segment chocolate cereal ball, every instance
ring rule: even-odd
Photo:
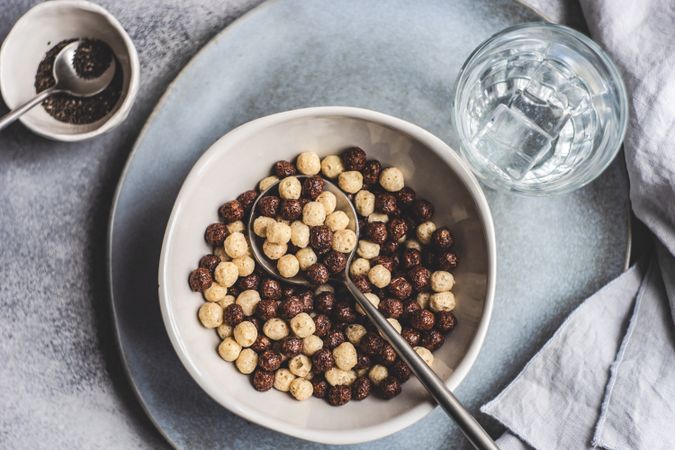
[[[375,210],[384,214],[391,215],[396,215],[399,211],[397,203],[396,198],[393,194],[386,192],[381,192],[376,194],[375,203]]]
[[[412,293],[412,286],[403,276],[399,276],[392,279],[388,287],[388,290],[391,295],[399,299],[404,300],[410,297]]]
[[[376,160],[368,160],[366,162],[362,172],[363,172],[363,181],[365,186],[371,186],[377,183],[382,169],[381,163]]]
[[[331,328],[331,324],[330,320],[326,315],[322,314],[318,314],[314,317],[315,329],[314,334],[319,337],[323,337],[327,335]]]
[[[261,282],[260,287],[260,293],[262,298],[265,299],[277,300],[281,299],[282,294],[281,285],[277,280],[270,278],[266,278]]]
[[[273,167],[273,171],[274,175],[281,179],[287,177],[296,175],[297,173],[295,166],[291,162],[283,160],[281,160],[274,163]]]
[[[410,322],[413,328],[422,331],[429,331],[434,327],[435,323],[435,318],[432,312],[425,309],[421,309],[414,312],[410,315]]]
[[[244,192],[237,197],[237,202],[238,200],[241,205],[247,213],[251,208],[256,199],[258,194],[255,190],[249,190]]]
[[[210,287],[213,281],[210,270],[203,268],[199,268],[192,271],[189,276],[189,285],[191,290],[195,292],[203,291]]]
[[[412,248],[406,248],[401,252],[400,261],[400,265],[404,270],[408,270],[420,265],[422,261],[422,254],[419,250]]]
[[[381,222],[372,222],[367,224],[365,229],[366,237],[371,241],[379,245],[384,244],[387,240],[388,235],[387,230],[387,225]]]
[[[330,250],[332,244],[333,238],[333,234],[329,227],[325,225],[318,226],[310,227],[310,245],[317,254],[322,254]]]
[[[435,263],[436,267],[440,270],[447,271],[451,271],[457,267],[458,263],[458,259],[456,254],[448,250],[446,250],[438,253],[435,257]]]
[[[267,350],[259,355],[258,361],[258,365],[261,369],[269,371],[275,371],[280,367],[283,360],[281,354],[280,354],[273,350]]]
[[[367,277],[368,276],[363,275],[362,276],[352,277],[352,281],[361,292],[365,293],[369,293],[372,291],[372,287]]]
[[[409,279],[413,289],[418,292],[424,289],[430,285],[431,276],[431,272],[426,267],[420,266],[416,266],[408,271],[407,278]]]
[[[378,265],[381,265],[386,268],[389,272],[393,272],[396,267],[397,263],[396,259],[391,256],[382,255],[372,259],[370,262],[371,267],[374,267]]]
[[[336,323],[343,323],[347,324],[352,323],[356,320],[356,314],[353,308],[347,303],[340,303],[342,304],[337,304],[333,310],[332,317]]]
[[[409,319],[412,315],[415,312],[423,308],[421,306],[415,299],[404,302],[404,314],[403,312],[404,317]]]
[[[440,249],[449,249],[454,243],[454,238],[453,236],[447,227],[442,227],[435,230],[432,235],[431,242],[432,245]]]
[[[266,217],[270,217],[274,218],[277,214],[280,206],[280,197],[269,195],[262,198],[258,201],[257,209],[259,214]]]
[[[303,303],[298,296],[291,296],[285,300],[280,304],[278,309],[278,313],[281,318],[289,320],[299,314],[303,311]]]
[[[233,327],[241,323],[244,319],[244,315],[243,308],[238,304],[234,303],[227,306],[224,310],[224,323]]]
[[[261,333],[259,333],[256,339],[250,348],[259,354],[262,353],[271,348],[271,341],[268,337]]]
[[[422,334],[421,345],[432,351],[439,349],[445,342],[445,337],[440,331],[436,330],[431,330]]]
[[[281,353],[288,357],[292,357],[297,355],[301,353],[303,349],[303,342],[301,338],[295,337],[285,337],[281,342]]]
[[[221,262],[220,258],[215,255],[209,254],[210,255],[205,255],[200,259],[199,263],[199,267],[206,269],[210,272],[209,273],[213,274],[217,265]]]
[[[309,290],[305,290],[298,292],[298,296],[302,303],[303,307],[302,312],[311,313],[314,309],[314,294]]]
[[[324,339],[324,344],[327,349],[333,349],[347,340],[344,332],[338,329],[334,329],[329,332]]]
[[[270,390],[273,386],[274,382],[274,374],[272,371],[268,371],[260,368],[254,371],[252,378],[252,385],[256,390],[261,392]]]
[[[324,348],[314,353],[312,357],[312,366],[315,371],[324,372],[334,367],[335,362],[332,353],[329,349]]]
[[[411,376],[412,372],[409,366],[404,362],[398,358],[394,363],[389,370],[391,375],[398,379],[402,383],[406,382]]]
[[[375,356],[379,353],[383,346],[385,341],[377,334],[372,332],[370,332],[363,336],[359,344],[359,348],[362,353],[369,356]]]
[[[355,367],[354,367],[356,370],[369,368],[373,365],[371,357],[362,353],[357,353],[357,363]]]
[[[344,166],[347,171],[361,171],[365,168],[366,164],[366,155],[365,151],[358,147],[351,147],[342,152],[341,156]]]
[[[207,244],[213,247],[218,247],[222,246],[228,234],[227,226],[222,223],[215,223],[208,225],[205,231],[204,238]]]
[[[410,328],[403,328],[401,335],[412,347],[420,345],[421,340],[421,336],[420,332],[414,329]]]
[[[409,230],[407,222],[402,218],[398,217],[394,217],[388,222],[387,227],[390,239],[397,241],[404,237],[408,232]]]
[[[281,218],[288,221],[292,221],[299,220],[302,216],[302,205],[300,200],[292,199],[287,199],[282,202],[281,207],[280,213]]]
[[[317,312],[324,314],[331,314],[332,311],[335,304],[336,298],[334,293],[329,291],[323,291],[316,296],[315,303],[315,308]]]
[[[258,302],[255,308],[255,313],[258,318],[264,321],[266,321],[277,316],[278,302],[277,300],[269,299],[263,299],[259,302]]]
[[[324,264],[320,263],[316,263],[307,268],[305,275],[307,279],[311,284],[318,285],[324,284],[328,281],[329,277],[329,272],[327,268]]]
[[[237,200],[233,200],[228,202],[227,202],[220,207],[218,211],[219,216],[227,223],[231,223],[243,219],[245,212],[243,205]]]
[[[367,377],[358,377],[354,382],[351,387],[352,391],[352,395],[353,399],[358,400],[362,400],[368,397],[370,393],[372,388],[372,384],[371,380]]]
[[[434,211],[434,206],[428,201],[424,199],[417,199],[411,206],[410,213],[413,220],[418,224],[423,222],[428,221],[433,217]]]
[[[416,193],[411,187],[405,186],[399,191],[395,193],[398,201],[401,206],[406,207],[412,205],[416,198]]]
[[[305,179],[302,184],[302,197],[312,200],[316,200],[319,195],[323,192],[324,188],[325,182],[323,178],[319,176],[313,176]]]
[[[344,272],[347,264],[347,254],[331,250],[325,255],[323,262],[326,266],[329,272],[335,274]]]
[[[386,366],[390,366],[396,361],[397,355],[395,351],[389,343],[385,342],[382,347],[375,357],[376,361],[380,364]]]
[[[341,406],[347,403],[351,400],[352,395],[350,386],[340,385],[329,387],[328,392],[326,398],[328,403],[332,406]]]
[[[260,282],[260,276],[255,272],[245,277],[240,277],[237,283],[238,287],[243,291],[248,290],[257,290]]]
[[[450,311],[441,311],[436,313],[436,321],[435,328],[444,333],[448,333],[453,330],[456,325],[456,318],[454,314]]]
[[[395,397],[400,394],[402,389],[400,383],[397,378],[392,376],[388,376],[378,384],[378,392],[381,397],[385,399],[390,399]]]
[[[313,386],[313,396],[317,398],[325,398],[328,390],[329,385],[323,378],[314,376],[311,381]]]
[[[397,253],[399,246],[398,242],[390,240],[389,240],[380,246],[380,254],[385,255],[394,255]]]
[[[401,300],[392,298],[386,298],[382,300],[378,306],[378,308],[386,318],[387,317],[398,319],[403,315],[403,303]]]

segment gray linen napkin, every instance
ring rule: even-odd
[[[622,71],[631,102],[630,121],[624,147],[631,186],[631,201],[634,212],[656,236],[655,252],[649,259],[635,266],[588,299],[575,311],[511,384],[496,398],[481,409],[504,424],[510,430],[497,443],[504,449],[571,449],[597,447],[609,449],[675,449],[675,260],[675,62],[675,3],[668,0],[580,0],[591,35],[609,52]],[[560,11],[560,0],[537,0],[535,7]]]

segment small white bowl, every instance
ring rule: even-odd
[[[0,90],[7,106],[11,109],[15,108],[36,95],[34,84],[37,69],[48,50],[63,40],[77,38],[95,38],[106,42],[112,49],[123,71],[124,77],[121,96],[114,110],[98,121],[88,124],[77,125],[59,121],[50,116],[40,104],[19,118],[29,129],[40,135],[51,139],[63,141],[78,141],[90,138],[108,131],[118,125],[127,117],[136,96],[139,84],[139,65],[137,52],[129,36],[116,19],[101,6],[82,0],[54,0],[39,4],[31,9],[17,21],[0,48]]]
[[[491,314],[495,281],[495,236],[489,208],[477,181],[465,164],[444,142],[417,126],[396,118],[368,110],[345,107],[318,107],[284,112],[255,120],[239,127],[218,140],[197,162],[185,180],[177,198],[165,232],[159,266],[159,297],[164,322],[175,351],[190,374],[207,393],[227,409],[249,420],[277,431],[312,441],[333,444],[349,444],[377,439],[405,428],[429,413],[434,407],[423,387],[414,379],[405,383],[402,394],[388,401],[372,397],[335,408],[315,398],[300,402],[276,390],[260,393],[253,389],[247,376],[238,373],[234,365],[221,359],[215,351],[219,341],[215,331],[201,327],[196,313],[203,301],[200,295],[190,291],[187,281],[190,271],[195,268],[200,257],[211,251],[202,238],[207,224],[218,221],[217,210],[222,203],[257,185],[258,180],[267,175],[273,162],[281,159],[290,160],[300,152],[310,150],[325,156],[356,144],[365,149],[369,157],[379,159],[384,165],[396,165],[403,171],[407,183],[436,206],[435,222],[449,226],[456,235],[459,265],[455,272],[458,325],[441,349],[435,352],[434,369],[452,390],[457,387],[473,363],[483,342]]]

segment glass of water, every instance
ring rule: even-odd
[[[628,116],[627,97],[622,79],[616,67],[600,47],[589,38],[569,28],[545,23],[533,23],[509,28],[493,36],[476,49],[465,63],[458,78],[453,111],[454,123],[460,139],[461,152],[479,178],[488,186],[529,194],[544,194],[569,192],[590,182],[600,174],[616,156],[624,137]]]

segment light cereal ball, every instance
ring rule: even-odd
[[[344,167],[342,161],[340,157],[336,155],[328,155],[322,160],[321,165],[321,171],[326,178],[332,179],[336,178],[338,175],[344,171]]]
[[[416,301],[418,304],[422,309],[428,309],[431,293],[425,292],[421,292],[416,296]]]
[[[258,187],[261,192],[266,190],[272,186],[279,181],[279,178],[275,176],[268,176],[260,181]]]
[[[359,215],[366,217],[370,216],[374,212],[375,204],[375,195],[371,192],[367,190],[360,190],[354,198],[355,207]]]
[[[348,339],[352,344],[357,345],[365,334],[367,332],[364,326],[359,324],[351,324],[345,328],[345,333]]]
[[[404,186],[404,178],[402,173],[399,168],[394,167],[390,167],[385,169],[381,172],[379,181],[381,186],[386,190],[390,192],[396,192],[401,190]]]
[[[380,302],[380,298],[375,294],[371,293],[365,293],[364,295],[375,307],[376,308],[378,307]],[[355,310],[359,313],[365,316],[365,312],[362,307],[358,304],[357,304],[355,308]]]
[[[382,223],[388,223],[390,217],[386,214],[380,213],[373,213],[368,216],[367,221],[369,223],[379,222]]]
[[[387,268],[380,264],[379,264],[370,269],[368,273],[368,278],[370,282],[374,285],[379,288],[383,288],[390,284],[391,278],[391,272]]]
[[[337,200],[333,193],[329,191],[323,191],[316,199],[316,201],[322,204],[325,210],[327,215],[332,213],[336,210]]]
[[[422,250],[422,246],[421,245],[418,241],[413,239],[408,239],[410,240],[406,240],[405,243],[406,248],[410,249],[414,249],[420,251]]]
[[[216,267],[214,271],[214,275],[216,280],[219,285],[226,287],[231,287],[237,280],[239,273],[237,265],[230,261],[225,262],[220,262]]]
[[[435,223],[431,221],[427,221],[417,226],[416,235],[418,239],[422,244],[427,245],[430,241],[433,233],[436,229]]]
[[[323,225],[325,221],[326,217],[326,212],[322,204],[318,202],[314,201],[312,202],[308,202],[303,208],[303,217],[302,222],[309,226],[316,226]]]
[[[288,326],[284,320],[277,318],[272,318],[265,322],[263,326],[263,333],[269,338],[276,341],[280,340],[288,336],[289,332]]]
[[[343,230],[347,228],[349,224],[349,218],[345,212],[341,211],[336,211],[326,216],[325,224],[334,232],[339,230]]]
[[[402,327],[399,321],[393,318],[387,318],[387,320],[398,333],[400,334],[402,330]]]
[[[272,224],[277,223],[273,218],[264,216],[258,216],[254,221],[253,226],[253,230],[256,235],[263,238],[267,237],[267,228]]]
[[[347,229],[336,231],[333,235],[332,245],[332,249],[338,252],[345,253],[350,253],[355,247],[357,243],[357,239],[356,235],[354,231]]]
[[[263,252],[269,259],[273,260],[277,260],[286,254],[288,248],[286,243],[276,244],[266,240],[263,244]]]
[[[291,231],[291,240],[292,244],[299,248],[306,248],[309,244],[310,233],[310,229],[307,225],[300,221],[295,221],[290,225]]]
[[[380,246],[377,244],[370,241],[364,240],[359,240],[358,244],[357,253],[360,257],[370,260],[378,256],[380,251]]]
[[[303,312],[298,314],[290,320],[290,327],[297,337],[304,338],[311,335],[315,332],[315,324],[312,318],[309,314]]]
[[[334,287],[329,284],[322,284],[315,289],[315,295],[318,295],[323,292],[329,292],[334,293],[335,291]]]
[[[454,309],[456,305],[456,301],[455,297],[453,293],[449,291],[432,294],[430,298],[430,308],[434,311],[438,312],[443,311],[450,311]]]
[[[299,250],[295,255],[298,261],[300,270],[305,271],[311,266],[316,263],[318,259],[315,253],[312,248],[308,247]]]
[[[223,324],[216,328],[217,333],[221,340],[226,338],[232,336],[233,332],[233,328],[229,325],[225,324]]]
[[[453,287],[455,283],[454,276],[450,273],[446,271],[434,271],[431,276],[431,287],[433,291],[438,292],[443,292],[450,291]]]
[[[229,235],[225,240],[224,244],[224,248],[226,252],[231,258],[235,258],[245,256],[248,251],[248,243],[244,234],[240,232],[236,232]]]
[[[312,366],[312,362],[307,356],[303,354],[299,354],[291,358],[288,363],[289,370],[295,375],[299,377],[306,377],[310,373]]]
[[[255,369],[257,365],[258,360],[258,356],[256,352],[249,348],[245,348],[240,352],[239,357],[235,360],[235,365],[239,371],[243,374],[251,374]]]
[[[369,371],[368,375],[373,384],[378,384],[388,376],[388,371],[386,367],[382,365],[376,364]]]
[[[218,304],[224,309],[231,304],[235,303],[236,300],[234,296],[230,295],[226,295],[223,299],[217,301]]]
[[[308,175],[316,175],[320,172],[321,168],[321,162],[319,157],[316,153],[312,152],[305,152],[298,155],[296,161],[296,165],[298,170],[301,174]]]
[[[258,336],[257,330],[255,326],[252,322],[248,321],[242,321],[234,327],[233,335],[238,344],[244,347],[250,347],[254,343]]]
[[[216,247],[213,252],[215,256],[219,257],[220,260],[224,262],[229,261],[232,259],[228,256],[223,247]]]
[[[362,189],[363,185],[363,176],[361,172],[355,171],[347,171],[340,174],[338,178],[338,184],[340,188],[344,191],[348,193],[354,194],[358,192]]]
[[[274,384],[274,388],[280,391],[285,392],[289,392],[291,382],[296,378],[288,369],[284,368],[279,368],[275,373]]]
[[[257,304],[261,299],[259,292],[255,290],[250,289],[244,291],[240,293],[236,300],[236,304],[241,305],[244,315],[249,316],[253,315],[255,308]]]
[[[236,360],[239,356],[242,348],[232,337],[226,337],[218,346],[218,352],[221,358],[228,362],[232,362]]]
[[[337,367],[343,370],[347,371],[352,369],[357,363],[357,354],[356,350],[354,346],[351,342],[344,342],[339,345],[333,349],[332,353]]]
[[[364,258],[356,258],[352,263],[350,267],[350,275],[354,277],[366,275],[370,269],[370,264],[368,260]]]
[[[324,375],[327,382],[332,386],[343,385],[348,386],[352,384],[356,379],[356,373],[352,370],[347,371],[334,367],[326,371]]]
[[[427,365],[431,367],[433,363],[434,359],[434,357],[431,351],[424,347],[420,346],[415,346],[414,349],[420,357],[424,360]]]
[[[286,244],[290,241],[291,237],[291,227],[283,222],[275,222],[275,223],[268,225],[266,231],[266,237],[269,242],[276,244]]]
[[[277,262],[277,269],[280,275],[285,278],[291,278],[297,275],[300,269],[299,261],[296,256],[291,254],[288,254],[281,257]]]
[[[227,288],[219,284],[214,282],[210,287],[206,289],[203,293],[206,300],[212,302],[216,302],[225,298],[227,294]]]
[[[241,232],[242,233],[245,231],[246,227],[243,222],[244,221],[238,220],[237,221],[230,223],[227,224],[226,227],[229,233]]]
[[[311,397],[313,393],[313,386],[311,382],[303,378],[296,378],[291,382],[290,387],[290,393],[295,399],[300,401],[305,400]]]
[[[295,200],[299,199],[301,194],[302,188],[301,184],[297,177],[293,176],[290,176],[283,179],[279,184],[279,196],[283,199],[291,199]]]
[[[303,338],[303,353],[306,355],[311,356],[319,350],[323,349],[323,343],[322,339],[315,335],[311,335]]]
[[[358,369],[356,372],[358,377],[362,377],[367,375],[369,369],[367,368],[361,368],[363,369]]]
[[[206,302],[199,307],[198,316],[200,321],[203,326],[210,329],[216,328],[223,323],[223,309],[217,303],[211,302]]]
[[[249,275],[253,273],[255,269],[255,263],[254,259],[247,255],[239,258],[235,258],[231,261],[237,266],[238,272],[240,277],[244,277]]]

